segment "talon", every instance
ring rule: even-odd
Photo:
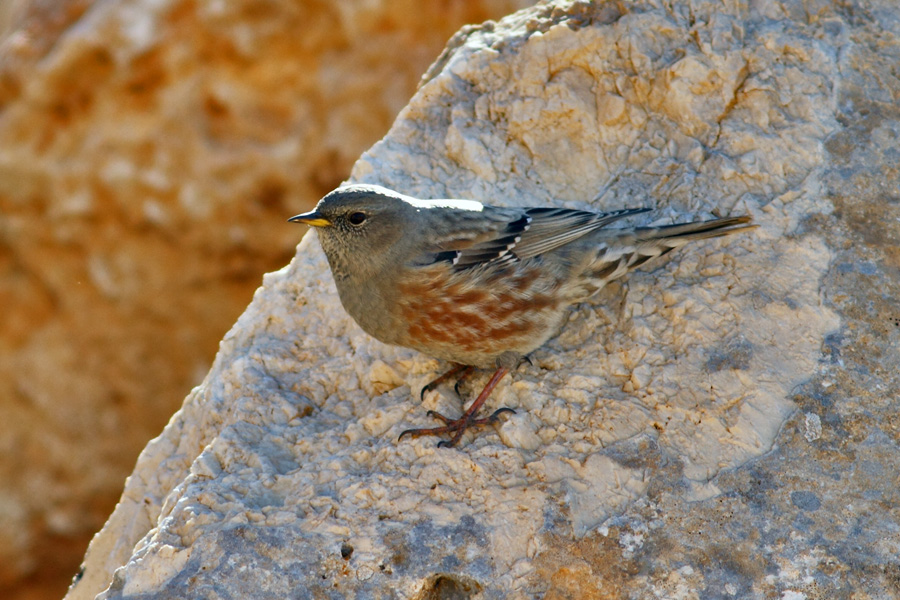
[[[503,407],[498,409],[488,417],[488,420],[493,423],[498,421],[500,415],[505,413],[516,414],[516,411],[507,407]]]
[[[420,395],[420,402],[424,402],[425,398],[425,394],[433,390],[433,388],[430,383],[424,386],[421,390]]]

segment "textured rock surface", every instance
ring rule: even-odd
[[[552,204],[602,208],[654,205],[657,223],[689,215],[751,212],[761,226],[754,234],[692,246],[655,269],[639,272],[575,311],[564,333],[533,356],[534,363],[501,386],[491,402],[519,409],[515,417],[457,450],[435,449],[433,439],[395,442],[399,430],[426,423],[425,408],[453,411],[457,401],[445,390],[418,403],[417,390],[442,367],[433,360],[369,340],[336,306],[333,286],[315,238],[305,237],[290,266],[266,277],[253,302],[224,340],[211,372],[160,436],[144,452],[115,512],[90,547],[83,578],[68,597],[88,598],[112,580],[103,598],[221,596],[391,598],[836,598],[885,598],[900,595],[898,364],[900,269],[900,216],[896,154],[900,14],[893,5],[793,2],[729,3],[696,1],[562,4],[536,7],[456,39],[384,139],[357,163],[352,178],[385,184],[419,196],[467,196],[499,203]]]
[[[0,597],[12,598],[11,585],[27,574],[53,598],[61,596],[90,538],[109,514],[140,449],[159,431],[190,389],[208,370],[220,339],[247,304],[262,275],[290,260],[298,231],[283,221],[292,211],[312,202],[346,176],[354,160],[384,133],[446,41],[462,24],[498,17],[528,3],[512,0],[372,2],[126,0],[118,3],[83,0],[0,0],[0,257],[0,487]]]

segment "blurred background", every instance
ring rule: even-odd
[[[530,3],[523,0],[0,0],[0,598],[15,600],[62,597],[94,532],[104,524],[142,447],[155,436],[209,368],[219,341],[249,302],[264,273],[285,266],[305,229],[285,222],[287,217],[305,210],[345,178],[354,160],[384,134],[450,36],[464,24],[496,19]]]

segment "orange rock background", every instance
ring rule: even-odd
[[[461,25],[500,17],[530,2],[510,0],[418,0],[320,3],[307,0],[167,1],[7,0],[0,4],[0,415],[0,598],[60,598],[75,571],[90,537],[105,521],[141,448],[157,434],[189,390],[207,371],[222,336],[247,304],[263,273],[285,265],[303,231],[284,222],[343,180],[356,157],[384,134],[448,39]]]

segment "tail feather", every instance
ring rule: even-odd
[[[724,236],[755,228],[758,225],[744,225],[753,219],[748,215],[732,217],[699,222],[669,225],[649,228],[639,228],[634,231],[637,242],[657,241],[667,245],[672,242],[676,247],[692,241]]]
[[[586,274],[588,279],[593,279],[597,290],[607,282],[623,275],[650,260],[666,254],[674,249],[693,241],[719,237],[754,229],[757,225],[748,224],[752,219],[749,215],[698,222],[640,228],[625,232],[603,244],[599,250],[595,260]]]

